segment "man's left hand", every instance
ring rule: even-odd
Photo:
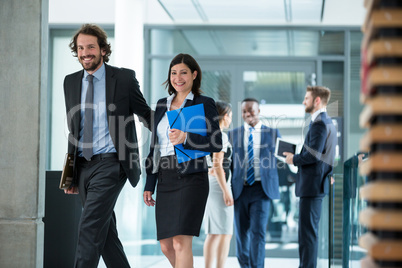
[[[285,152],[282,154],[286,156],[285,162],[286,161],[287,164],[293,164],[293,160],[294,154],[293,154],[289,152]]]

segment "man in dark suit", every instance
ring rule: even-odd
[[[74,154],[74,177],[72,186],[64,192],[68,194],[79,194],[83,205],[83,209],[79,227],[79,234],[75,260],[75,267],[91,268],[97,267],[101,254],[107,267],[130,267],[117,233],[115,215],[113,210],[119,194],[128,178],[134,188],[139,181],[140,172],[137,141],[134,118],[135,113],[145,124],[149,129],[152,112],[140,91],[134,71],[127,69],[113,67],[105,64],[109,59],[111,49],[105,32],[100,27],[90,24],[85,24],[77,31],[70,44],[71,50],[83,66],[83,70],[66,76],[64,83],[64,89],[69,133],[68,153]]]
[[[299,210],[299,248],[300,268],[315,268],[317,264],[318,242],[318,228],[321,212],[321,206],[323,198],[329,191],[329,186],[332,176],[337,140],[337,133],[335,127],[326,111],[326,106],[330,98],[330,91],[327,87],[316,86],[312,87],[307,87],[307,91],[303,102],[306,113],[310,113],[312,117],[310,127],[307,133],[303,147],[299,155],[285,152],[287,164],[293,164],[298,167],[298,173],[296,179],[296,196],[300,197]]]
[[[234,200],[236,241],[237,245],[237,256],[239,263],[242,268],[251,267],[264,267],[265,253],[265,237],[269,214],[269,209],[272,199],[280,199],[278,175],[276,160],[274,156],[276,140],[280,135],[278,130],[262,125],[259,119],[260,108],[257,99],[248,98],[242,101],[242,117],[245,122],[243,126],[230,131],[228,135],[233,148],[232,165],[232,188]]]

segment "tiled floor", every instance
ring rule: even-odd
[[[298,249],[297,236],[297,231],[293,228],[285,228],[279,238],[268,237],[267,241],[271,241],[265,244],[266,254],[265,263],[265,267],[274,268],[297,268],[299,263],[298,256]],[[129,260],[131,267],[136,268],[170,268],[171,266],[165,256],[163,256],[158,243],[154,240],[144,240],[142,250],[137,251],[130,247],[139,245],[124,244]],[[200,237],[195,237],[193,241],[194,265],[195,268],[204,268],[203,245],[205,239],[205,235],[201,233]],[[226,268],[240,268],[234,251],[235,247],[235,240],[232,238],[230,256],[226,263]],[[316,268],[321,268],[328,267],[328,260],[320,260]],[[353,261],[349,264],[351,268],[360,268],[360,261]],[[97,268],[106,268],[102,260]],[[133,252],[141,252],[145,255],[133,255]],[[341,265],[336,265],[332,264],[331,267],[336,268],[341,268]],[[154,250],[144,250],[146,245]]]
[[[142,256],[138,257],[129,257],[129,261],[132,268],[171,268],[171,267],[167,259],[163,256]],[[298,258],[265,258],[265,267],[276,268],[298,268]],[[226,263],[226,268],[240,268],[238,263],[236,257],[229,257]],[[204,260],[202,256],[194,256],[194,268],[204,268]],[[360,261],[350,261],[350,267],[356,268],[360,268]],[[323,260],[322,263],[318,263],[318,268],[328,267],[328,260]],[[99,268],[106,268],[102,260],[98,267]],[[341,266],[331,265],[331,267],[337,268],[341,268]]]
[[[266,258],[265,261],[265,266],[268,267],[292,268],[294,268],[298,266],[298,259],[284,259],[270,258]],[[225,267],[230,268],[240,268],[236,257],[229,257],[228,259]],[[165,267],[167,268],[171,267],[169,264],[167,260],[163,260],[145,267],[154,268],[160,268]],[[204,266],[204,261],[203,257],[198,257],[198,256],[194,258],[194,267],[197,268],[203,268]]]
[[[172,268],[168,261],[164,256],[142,256],[140,257],[129,257],[130,264],[134,268]],[[276,268],[274,267],[287,268],[296,268],[298,265],[298,259],[290,258],[292,259],[269,258],[265,258],[265,267],[271,267]],[[240,268],[236,257],[229,257],[226,264],[225,268]],[[202,256],[195,256],[194,259],[194,268],[204,268],[204,260]],[[104,268],[106,267],[102,262],[97,268]]]

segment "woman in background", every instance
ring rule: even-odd
[[[233,232],[234,203],[231,191],[231,173],[230,169],[232,152],[232,147],[229,142],[227,134],[222,131],[222,141],[223,149],[219,152],[212,154],[212,167],[209,173],[209,182],[210,190],[207,203],[205,218],[205,225],[207,236],[204,245],[205,268],[211,268],[216,258],[216,268],[223,268],[229,253],[230,242]],[[219,125],[221,130],[227,129],[230,125],[232,121],[232,111],[231,104],[217,100],[216,104],[219,116]]]
[[[155,211],[156,219],[157,239],[160,243],[161,250],[174,268],[184,268],[193,267],[193,261],[192,242],[193,236],[199,236],[202,221],[209,190],[208,177],[208,168],[206,157],[196,158],[186,162],[178,163],[174,147],[178,144],[183,144],[184,149],[199,150],[212,153],[222,151],[222,137],[219,126],[218,117],[215,101],[211,98],[201,95],[201,69],[193,57],[187,54],[179,54],[171,61],[166,82],[169,97],[160,99],[155,110],[152,132],[151,148],[147,160],[147,178],[143,196],[145,204],[149,206],[156,206]],[[203,103],[207,130],[206,136],[188,132],[183,132],[177,129],[170,129],[166,112]],[[157,189],[156,202],[152,197],[157,183]]]

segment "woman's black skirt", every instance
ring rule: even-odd
[[[203,172],[183,175],[177,172],[177,161],[176,156],[161,157],[159,169],[156,199],[156,213],[157,239],[159,240],[172,237],[178,235],[184,235],[199,236],[201,226],[205,210],[206,203],[209,191],[208,172]]]

